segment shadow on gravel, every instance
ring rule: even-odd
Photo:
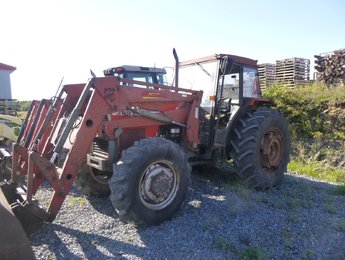
[[[95,210],[102,214],[104,214],[111,217],[117,217],[116,211],[115,210],[108,196],[103,196],[105,197],[89,197],[87,198],[89,202]]]
[[[159,225],[145,228],[137,228],[132,225],[123,224],[116,218],[112,224],[107,216],[103,221],[108,222],[103,226],[104,230],[98,230],[98,234],[84,233],[82,227],[75,227],[57,224],[45,225],[31,241],[36,248],[35,253],[39,252],[42,245],[46,246],[45,257],[49,251],[57,259],[123,259],[128,258],[159,259],[317,259],[344,259],[345,251],[345,197],[336,192],[340,186],[321,182],[290,174],[286,175],[282,184],[278,187],[262,192],[253,191],[245,188],[237,183],[233,178],[208,171],[201,168],[192,175],[192,184],[187,198],[181,210],[176,217]],[[108,197],[102,198],[90,198],[89,202],[98,213],[98,221],[102,221],[103,215],[114,216],[115,212]],[[124,241],[124,235],[129,238]]]
[[[43,240],[36,239],[35,243],[31,243],[34,246],[47,243],[46,238],[49,237],[49,243],[48,245],[49,251],[53,252],[54,258],[51,256],[47,258],[53,259],[110,259],[108,254],[110,254],[117,259],[124,254],[133,254],[139,257],[144,257],[143,249],[138,246],[118,241],[96,234],[88,234],[80,230],[70,228],[52,223],[45,231],[45,239]],[[62,233],[80,246],[80,249],[75,248],[75,251],[71,250],[70,244],[66,240],[62,240],[59,235]],[[126,250],[122,252],[121,248],[126,248]],[[104,253],[106,250],[107,254]]]

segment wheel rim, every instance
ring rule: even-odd
[[[283,140],[282,136],[280,132],[277,128],[269,128],[268,130],[263,137],[261,141],[261,146],[260,150],[262,166],[268,170],[268,171],[272,171],[276,170],[279,166],[282,160],[284,147],[283,146]]]
[[[170,205],[175,198],[178,188],[178,183],[179,181],[177,173],[173,166],[171,162],[163,160],[157,161],[149,165],[144,172],[141,178],[139,186],[139,196],[142,203],[147,207],[154,210],[160,210]]]

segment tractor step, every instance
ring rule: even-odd
[[[100,157],[101,156],[95,156],[92,154],[87,154],[87,163],[88,165],[101,171],[110,171],[112,166],[112,161],[107,158],[104,158],[104,156]]]
[[[228,135],[228,129],[226,128],[217,128],[214,135],[214,141],[213,146],[219,148],[223,148],[225,147],[225,143],[224,141],[226,138],[227,133]]]

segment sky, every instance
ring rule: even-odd
[[[30,100],[53,97],[62,78],[64,84],[86,82],[90,75],[90,68],[98,76],[103,76],[103,69],[123,65],[134,65],[164,67],[175,65],[171,49],[176,48],[180,61],[220,53],[239,55],[255,59],[260,63],[273,63],[277,60],[293,57],[310,58],[313,67],[313,55],[345,48],[345,0],[320,1],[296,0],[283,1],[263,0],[259,1],[251,0],[176,0],[172,1],[152,0],[25,0],[0,0],[0,62],[18,68],[11,74],[12,98],[20,100]]]

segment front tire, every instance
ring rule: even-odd
[[[233,159],[237,174],[241,182],[250,188],[255,188],[260,190],[269,188],[278,184],[282,181],[284,174],[287,170],[287,165],[289,161],[290,143],[290,136],[287,122],[278,111],[266,108],[262,108],[252,112],[247,112],[243,118],[239,120],[237,125],[232,132],[230,150],[230,157]]]
[[[140,225],[151,225],[158,224],[167,219],[171,218],[179,209],[186,195],[189,184],[191,168],[188,162],[186,154],[182,150],[177,144],[163,138],[150,138],[135,142],[133,146],[122,152],[121,160],[114,166],[113,175],[110,181],[110,186],[111,192],[110,199],[120,217]]]

